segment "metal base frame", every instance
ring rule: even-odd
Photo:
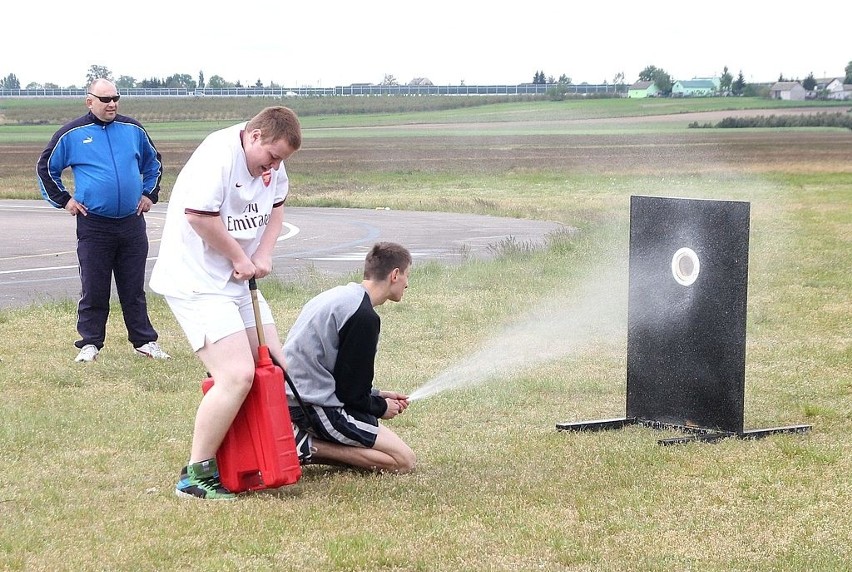
[[[630,425],[639,425],[661,430],[668,429],[690,434],[686,436],[658,440],[658,444],[664,446],[697,442],[707,442],[711,443],[730,438],[746,439],[753,440],[780,433],[804,433],[810,430],[811,425],[796,425],[744,431],[739,433],[723,431],[707,428],[666,423],[633,417],[595,420],[580,422],[556,423],[557,430],[578,432],[585,431],[593,432],[607,430],[620,429]]]

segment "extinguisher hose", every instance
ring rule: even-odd
[[[302,399],[291,378],[284,367],[278,361],[271,353],[270,357],[273,364],[281,369],[284,375],[286,381],[293,393],[303,413],[309,422],[311,418],[306,405]],[[256,294],[257,286],[255,278],[253,276],[249,281],[249,289],[252,295],[252,300],[256,318],[258,334],[261,345],[266,345],[261,336],[263,335],[261,326],[259,309]]]

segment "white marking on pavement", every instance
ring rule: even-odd
[[[288,229],[288,232],[278,237],[277,241],[281,241],[289,239],[295,236],[300,233],[300,229],[294,225],[290,223],[284,222],[283,226]]]
[[[74,269],[78,268],[78,265],[74,264],[76,265],[64,266],[47,267],[33,268],[27,268],[23,269],[13,270],[0,271],[0,274],[14,274],[30,272],[57,270]]]

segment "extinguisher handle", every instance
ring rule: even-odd
[[[253,277],[249,279],[249,287],[255,319],[258,338],[259,342],[259,346],[264,346],[266,345],[259,305],[257,293],[257,286],[255,278]]]
[[[262,325],[257,297],[257,286],[255,278],[253,277],[249,279],[249,285],[255,317],[260,345],[265,345]],[[306,417],[306,419],[310,419],[307,407],[305,403],[302,399],[294,383],[285,368],[278,361],[275,357],[270,354],[270,357],[273,364],[281,369],[284,375],[286,381],[293,393],[295,398]]]

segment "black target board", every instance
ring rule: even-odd
[[[630,222],[627,368],[627,416],[681,426],[710,428],[739,434],[743,432],[747,295],[750,209],[748,202],[633,196],[630,203]]]

